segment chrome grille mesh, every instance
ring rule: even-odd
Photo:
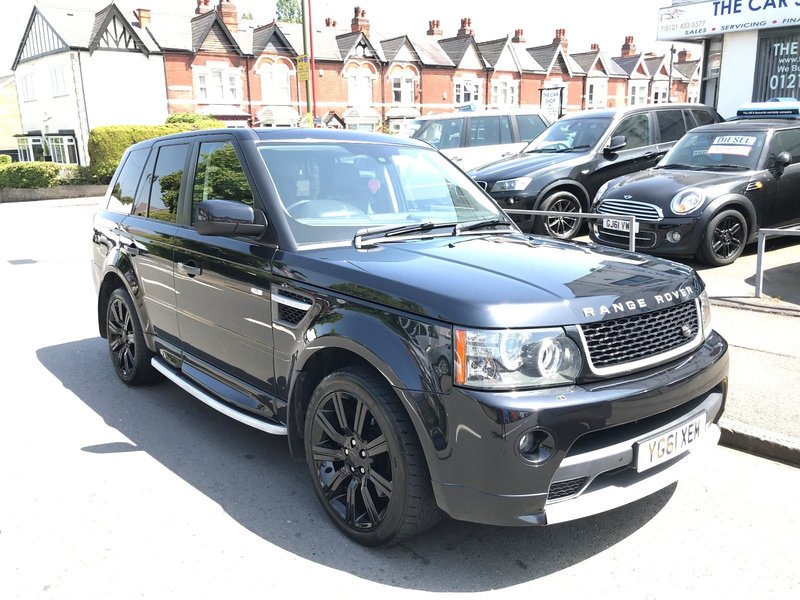
[[[595,368],[611,367],[649,358],[656,358],[660,355],[692,343],[698,335],[700,325],[698,317],[697,301],[693,300],[682,304],[644,314],[595,323],[581,326],[588,354]]]
[[[562,499],[576,495],[583,487],[588,479],[586,476],[569,480],[552,483],[550,486],[548,494],[548,501]]]
[[[659,221],[663,219],[663,213],[661,209],[651,204],[636,201],[616,199],[605,199],[597,206],[597,212],[622,216],[635,216],[636,218],[651,221]]]

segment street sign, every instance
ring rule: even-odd
[[[308,81],[310,69],[309,68],[309,59],[308,55],[299,55],[297,59],[297,71],[298,81]]]

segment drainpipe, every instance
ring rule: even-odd
[[[245,56],[246,81],[247,97],[248,114],[249,114],[248,122],[248,126],[252,127],[254,124],[254,118],[252,105],[251,88],[249,72],[249,57]]]

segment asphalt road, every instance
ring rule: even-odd
[[[497,528],[447,521],[422,537],[390,549],[366,549],[353,544],[334,530],[315,499],[303,464],[291,461],[285,442],[225,418],[168,383],[137,389],[126,388],[113,376],[104,341],[98,337],[89,264],[90,206],[50,202],[0,206],[0,426],[0,599],[65,599],[319,597],[428,597],[446,592],[520,598],[589,596],[593,598],[791,598],[800,594],[800,575],[796,563],[800,524],[796,501],[800,494],[800,470],[724,448],[715,448],[677,485],[629,506],[577,522],[541,529]]]

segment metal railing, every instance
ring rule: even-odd
[[[602,219],[607,218],[627,222],[629,226],[628,232],[629,244],[628,250],[635,252],[636,242],[635,236],[637,220],[635,216],[625,216],[612,214],[600,213],[568,212],[534,210],[512,209],[503,209],[507,214],[522,214],[538,216],[551,216],[576,218]]]
[[[794,227],[782,229],[761,229],[757,232],[758,240],[757,263],[756,267],[755,288],[755,297],[760,299],[763,287],[763,257],[765,250],[766,238],[770,236],[800,236],[800,227]]]

